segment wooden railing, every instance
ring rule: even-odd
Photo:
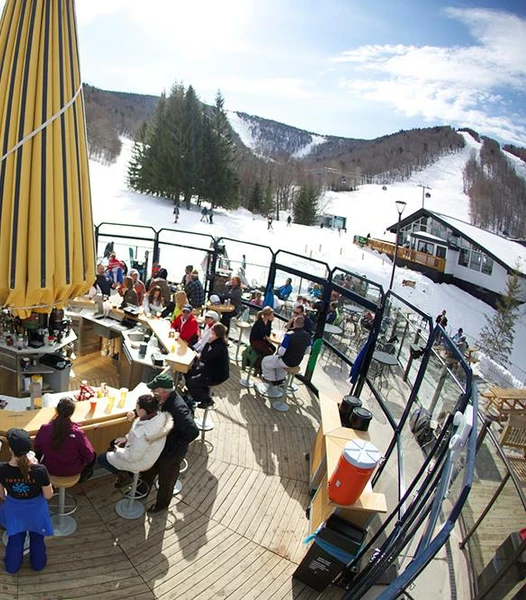
[[[446,263],[445,259],[430,255],[429,254],[401,246],[403,247],[398,247],[397,258],[406,261],[416,263],[441,272],[444,272]],[[375,239],[367,239],[367,246],[381,253],[383,253],[391,257],[394,255],[395,247],[393,243]]]

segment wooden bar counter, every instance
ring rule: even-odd
[[[124,435],[129,431],[131,423],[126,419],[127,412],[135,408],[137,398],[141,395],[150,392],[145,384],[141,384],[128,393],[124,407],[119,407],[120,393],[118,389],[110,388],[108,396],[113,393],[115,398],[113,404],[112,410],[108,411],[108,397],[98,399],[96,409],[92,410],[89,401],[76,402],[76,409],[71,419],[83,428],[98,454],[107,451],[110,440]],[[6,409],[0,410],[0,436],[5,437],[10,428],[18,428],[27,430],[33,438],[42,425],[51,421],[55,413],[55,408],[51,407],[29,410],[9,410],[9,405]],[[70,392],[51,394],[54,404],[62,397],[74,397],[75,392]],[[9,456],[9,451],[5,443],[0,453],[0,460],[7,460]],[[16,398],[10,404],[18,401],[23,405],[28,400]]]
[[[387,506],[384,494],[373,491],[370,482],[366,487],[356,503],[349,506],[339,505],[331,501],[328,496],[327,484],[328,480],[334,471],[346,443],[353,439],[359,439],[375,442],[370,439],[369,433],[348,428],[342,427],[337,402],[325,397],[320,397],[321,423],[312,446],[310,457],[310,479],[309,486],[314,495],[310,507],[310,533],[314,532],[331,514],[336,514],[358,526],[365,527],[374,514],[387,512]]]

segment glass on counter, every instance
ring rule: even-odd
[[[108,395],[107,409],[107,413],[111,413],[113,409],[115,400],[115,394],[112,392],[111,391]]]
[[[126,403],[128,391],[128,388],[124,387],[123,387],[121,388],[120,389],[120,397],[118,405],[119,408],[124,408],[124,407]]]

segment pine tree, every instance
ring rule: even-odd
[[[186,206],[190,207],[191,198],[193,194],[199,193],[199,185],[202,175],[201,155],[203,131],[202,122],[202,110],[197,96],[192,86],[189,86],[186,92],[184,100],[184,118],[183,123],[184,133],[183,168],[182,174],[183,178],[183,184],[182,189]]]
[[[294,222],[300,224],[311,226],[315,224],[318,211],[319,192],[311,185],[306,185],[301,188],[293,206]]]
[[[234,165],[234,144],[230,134],[230,127],[224,107],[224,99],[219,91],[216,96],[216,102],[211,115],[207,120],[203,137],[204,141],[203,147],[205,155],[204,160],[205,195],[211,202],[213,206],[221,206],[227,208],[236,208],[239,204],[238,192],[239,182]]]
[[[265,188],[263,196],[263,215],[269,215],[273,213],[274,205],[274,199],[272,178],[269,174],[269,176]],[[277,220],[279,220],[279,210],[277,216]]]
[[[252,189],[249,200],[248,210],[253,213],[257,213],[261,214],[263,205],[263,196],[260,184],[258,180],[256,180]]]
[[[486,316],[486,323],[479,333],[479,345],[486,354],[504,366],[508,365],[513,346],[515,331],[515,323],[519,313],[519,300],[520,284],[518,273],[516,271],[509,273],[506,288],[506,294],[497,303],[497,311],[491,319]]]

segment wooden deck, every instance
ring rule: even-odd
[[[0,570],[0,588],[3,599],[46,599],[99,598],[103,600],[130,598],[135,600],[159,598],[188,600],[214,598],[292,598],[304,600],[318,597],[318,593],[290,577],[306,551],[303,541],[308,529],[304,509],[308,501],[307,484],[308,471],[304,453],[308,451],[319,419],[317,399],[301,384],[288,413],[278,413],[261,397],[238,386],[239,370],[232,364],[230,381],[216,389],[215,430],[206,433],[206,446],[195,441],[188,454],[189,470],[182,476],[183,490],[173,502],[168,513],[127,521],[116,516],[114,505],[121,495],[113,488],[113,476],[98,477],[73,489],[79,505],[76,515],[78,529],[71,537],[48,539],[48,565],[42,573],[34,573],[26,562],[17,576],[10,576]],[[72,388],[85,378],[95,385],[101,381],[118,386],[116,361],[94,355],[75,360]],[[344,592],[336,587],[324,592],[323,598],[341,598]]]

